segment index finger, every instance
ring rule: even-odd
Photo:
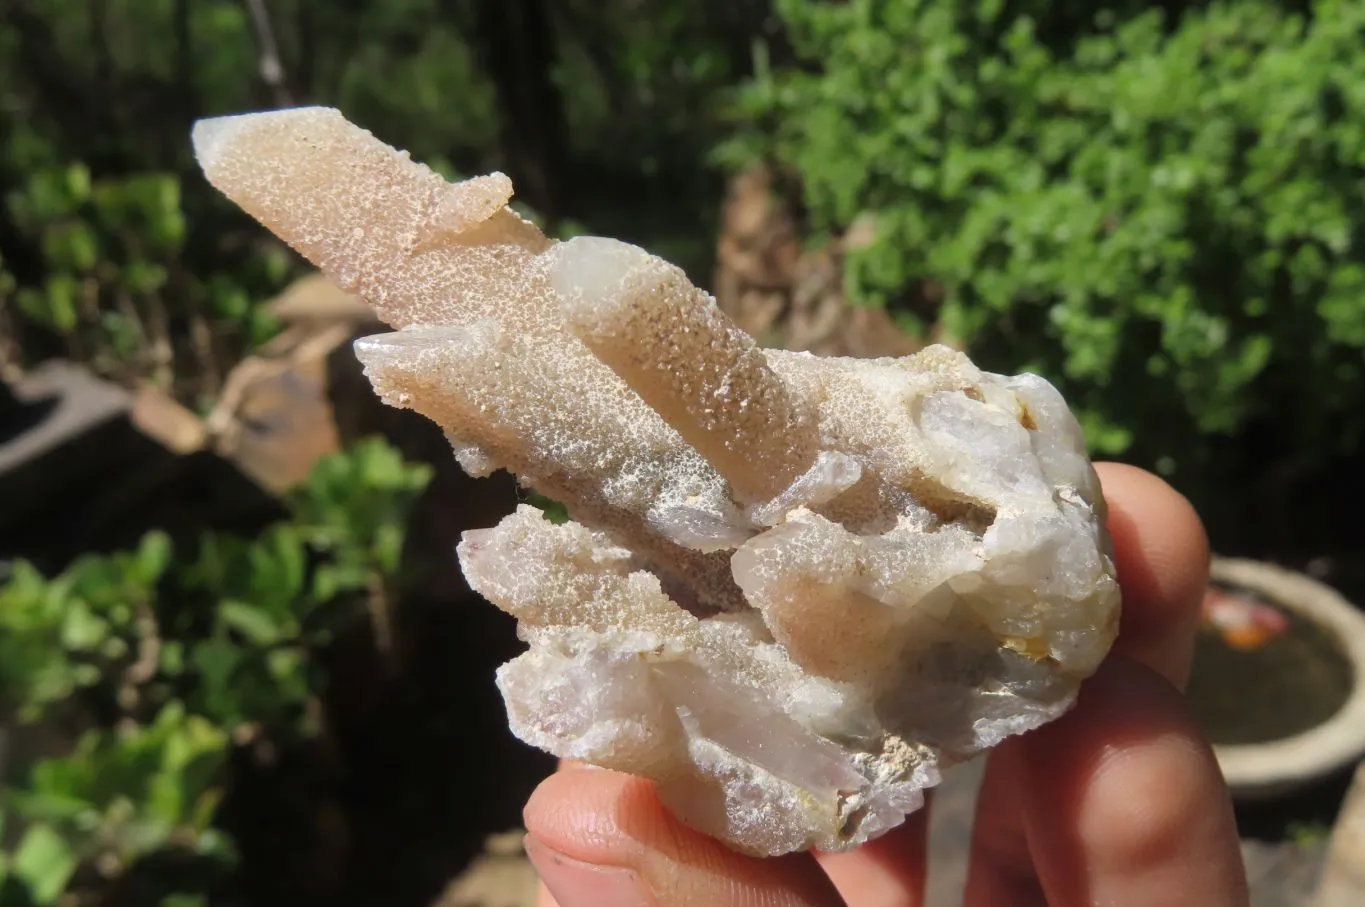
[[[1209,545],[1202,523],[1188,500],[1160,478],[1136,467],[1113,463],[1095,464],[1109,508],[1108,526],[1114,541],[1114,558],[1123,595],[1121,626],[1113,651],[1150,667],[1182,689],[1188,677],[1201,603],[1208,583]]]
[[[1111,863],[1167,836],[1180,841],[1181,807],[1207,811],[1210,796],[1219,802],[1226,797],[1207,756],[1201,763],[1195,734],[1171,705],[1171,697],[1152,691],[1160,682],[1124,661],[1138,661],[1179,687],[1188,675],[1201,602],[1207,585],[1209,546],[1201,523],[1188,501],[1157,476],[1126,465],[1105,463],[1096,465],[1109,507],[1108,526],[1114,541],[1114,557],[1123,594],[1123,614],[1113,657],[1100,673],[1128,680],[1129,684],[1091,680],[1083,688],[1080,707],[1054,724],[1003,746],[990,760],[978,807],[968,887],[968,903],[984,905],[1042,903],[1044,887],[1038,873],[1039,859],[1053,867],[1053,888],[1064,877],[1075,883],[1074,873],[1058,875],[1057,867],[1082,859],[1084,841],[1064,839],[1079,827],[1081,814],[1096,816],[1098,825],[1124,815],[1109,808],[1127,796],[1140,809],[1157,802],[1175,810],[1142,825],[1150,834],[1134,834],[1129,842],[1100,842]],[[1138,770],[1150,768],[1156,777],[1178,776],[1186,792],[1169,798],[1132,797],[1132,789],[1124,790]],[[1131,752],[1136,738],[1159,744],[1142,751],[1150,758],[1129,761],[1124,773],[1099,773],[1093,767],[1119,764],[1095,754]],[[1236,862],[1220,838],[1205,842],[1218,853],[1203,862],[1220,880]],[[1026,812],[1039,810],[1062,830],[1049,836],[1044,829],[1025,834]],[[1073,823],[1057,820],[1060,802],[1071,804],[1077,817]],[[1025,751],[1038,755],[1031,769],[1020,762]],[[1150,870],[1160,861],[1129,860],[1129,869],[1140,863]],[[1139,714],[1152,718],[1133,734]],[[1173,771],[1170,759],[1191,758]],[[1144,711],[1133,702],[1157,703]],[[1069,752],[1085,742],[1084,754]],[[1225,804],[1216,814],[1226,820]],[[1064,767],[1057,759],[1070,753]]]

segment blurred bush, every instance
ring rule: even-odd
[[[185,267],[187,221],[180,196],[181,181],[174,173],[150,172],[93,181],[85,163],[38,165],[4,200],[11,222],[37,248],[37,267],[25,282],[0,272],[0,302],[13,302],[8,327],[17,340],[40,332],[63,343],[67,354],[88,363],[101,373],[127,382],[146,380],[206,407],[235,357],[271,336],[275,325],[253,302],[281,282],[291,267],[283,249],[273,246],[233,264],[233,271],[206,269],[198,274]]]
[[[449,176],[502,169],[515,178],[519,200],[556,232],[591,229],[649,243],[704,274],[710,259],[718,177],[701,165],[719,133],[715,99],[748,71],[751,39],[767,20],[767,0],[696,4],[683,0],[398,0],[192,2],[184,0],[0,0],[0,371],[56,354],[71,355],[121,380],[151,379],[201,408],[211,404],[226,369],[274,329],[255,305],[284,286],[295,260],[207,186],[192,161],[187,134],[196,117],[299,104],[328,104]]]
[[[229,758],[234,748],[286,745],[318,735],[316,700],[325,683],[317,658],[339,631],[368,615],[380,642],[387,637],[387,604],[397,592],[407,513],[431,476],[427,467],[405,463],[388,444],[372,439],[322,461],[291,501],[292,518],[251,541],[207,534],[194,551],[175,552],[165,535],[151,532],[134,552],[83,557],[59,576],[46,579],[25,563],[15,563],[0,591],[0,697],[16,737],[24,726],[83,728],[71,753],[8,769],[0,795],[0,904],[51,904],[74,890],[93,898],[149,864],[191,861],[195,869],[149,883],[163,903],[185,907],[231,871],[235,847],[215,815],[232,781]]]
[[[796,173],[816,236],[841,232],[860,219],[875,238],[850,254],[845,278],[855,299],[894,308],[906,322],[967,347],[989,368],[1035,370],[1058,382],[1082,416],[1092,448],[1190,476],[1226,473],[1229,456],[1323,458],[1360,451],[1365,430],[1365,180],[1365,4],[1351,0],[1290,4],[1257,0],[1220,3],[1052,3],[994,0],[777,0],[800,65],[762,70],[740,94],[732,113],[751,126],[720,153],[732,165],[766,156]]]

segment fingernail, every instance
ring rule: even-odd
[[[560,907],[655,907],[656,903],[640,876],[633,870],[623,867],[609,867],[587,863],[567,856],[529,835],[525,839],[525,851],[541,879]]]

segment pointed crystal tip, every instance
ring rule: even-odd
[[[203,170],[209,171],[216,163],[233,138],[250,126],[283,125],[283,121],[296,120],[302,116],[314,115],[331,109],[321,107],[302,107],[207,118],[196,121],[190,134],[195,156]]]

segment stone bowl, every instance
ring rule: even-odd
[[[1214,558],[1210,580],[1260,594],[1295,617],[1317,626],[1348,664],[1351,674],[1345,700],[1325,721],[1293,735],[1262,742],[1215,745],[1215,752],[1233,798],[1245,802],[1267,799],[1288,793],[1346,768],[1365,758],[1365,615],[1333,589],[1301,573],[1258,561]]]

